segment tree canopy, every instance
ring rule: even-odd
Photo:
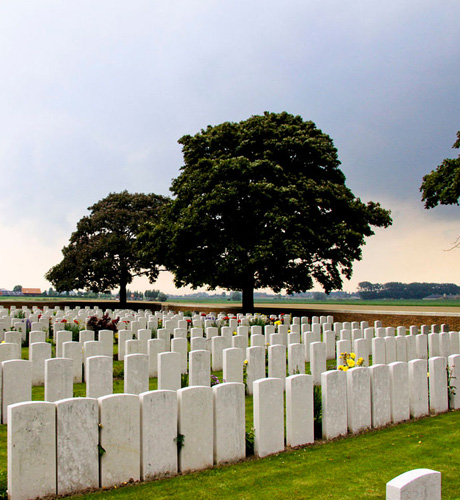
[[[243,310],[253,310],[253,292],[255,288],[270,288],[277,293],[284,289],[289,293],[305,291],[312,288],[316,279],[327,292],[342,287],[342,277],[351,277],[353,261],[361,259],[361,248],[366,237],[374,234],[370,226],[386,227],[392,223],[389,212],[373,202],[365,204],[347,188],[334,145],[330,137],[317,128],[314,123],[284,112],[279,114],[267,112],[238,123],[226,122],[216,126],[210,126],[193,136],[187,135],[178,140],[183,148],[184,164],[179,175],[172,183],[173,200],[167,205],[159,225],[153,226],[142,237],[144,247],[174,274],[176,286],[207,286],[211,289],[218,287],[243,292]]]
[[[434,170],[423,177],[423,182],[420,189],[422,193],[422,199],[425,203],[425,209],[433,208],[439,204],[444,205],[459,204],[460,192],[460,155],[455,159],[444,159],[442,163]],[[457,141],[453,144],[453,148],[460,149],[460,131],[457,131]]]
[[[157,221],[159,209],[166,203],[167,198],[153,194],[132,194],[124,191],[120,193],[112,193],[88,208],[90,215],[84,217],[78,222],[76,231],[71,235],[69,244],[62,249],[63,260],[48,271],[45,278],[53,284],[57,291],[66,291],[84,289],[96,292],[104,292],[120,287],[120,305],[126,305],[126,287],[135,276],[147,275],[151,283],[158,277],[158,268],[151,260],[146,260],[143,253],[139,251],[135,245],[140,228],[146,220]]]
[[[456,295],[460,294],[460,287],[452,283],[422,283],[416,282],[408,284],[399,282],[391,282],[382,284],[378,283],[372,283],[367,281],[358,283],[358,292],[362,300],[385,299],[423,299],[430,296]]]

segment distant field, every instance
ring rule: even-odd
[[[424,307],[429,309],[433,307],[460,307],[460,299],[456,300],[452,300],[448,299],[444,300],[374,300],[327,300],[323,301],[317,300],[309,300],[297,298],[289,299],[255,299],[255,304],[272,305],[279,307],[285,305],[294,304],[315,306],[318,305],[336,306],[340,305],[353,306],[381,306],[385,307],[402,306],[409,306]],[[188,303],[219,304],[231,306],[237,306],[241,303],[234,301],[225,301],[220,298],[172,298],[165,303]]]
[[[266,308],[272,306],[278,309],[287,308],[325,309],[373,309],[418,310],[438,312],[450,310],[455,313],[455,308],[460,309],[460,299],[456,300],[449,299],[433,300],[349,300],[308,300],[300,298],[291,298],[281,299],[275,297],[271,299],[255,299],[255,307],[260,306]],[[135,305],[144,304],[146,309],[151,304],[158,304],[174,309],[175,304],[182,307],[190,305],[190,310],[196,310],[197,306],[208,304],[221,307],[223,312],[228,308],[237,308],[241,306],[240,302],[228,300],[222,297],[190,297],[188,298],[172,298],[165,302],[134,301]],[[29,303],[52,302],[90,302],[94,303],[101,302],[108,302],[108,299],[87,299],[79,297],[16,297],[0,296],[0,302],[25,302]],[[113,299],[113,307],[117,308],[117,301]],[[128,300],[128,309],[130,303]]]

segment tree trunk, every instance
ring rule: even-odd
[[[254,280],[250,279],[243,285],[242,294],[242,307],[243,313],[254,313]]]
[[[122,271],[120,281],[119,302],[120,308],[126,308],[127,302],[127,281],[126,277]]]

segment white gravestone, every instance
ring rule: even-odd
[[[213,392],[214,412],[214,463],[218,465],[223,463],[234,462],[245,458],[245,388],[243,383],[227,383],[229,382],[216,385],[212,388]]]
[[[113,358],[106,356],[94,356],[88,358],[85,366],[86,396],[89,398],[98,398],[104,396],[113,394]]]
[[[141,406],[141,479],[145,481],[154,479],[158,477],[173,475],[177,474],[178,468],[177,439],[177,395],[175,391],[158,390],[141,393],[139,397]]]
[[[391,403],[390,380],[390,369],[388,365],[382,364],[376,364],[378,365],[373,365],[369,368],[371,381],[371,402],[372,428],[378,428],[383,427],[391,423]],[[383,340],[383,338],[378,338],[378,340]]]
[[[45,393],[44,395],[45,401],[54,402],[63,399],[71,398],[73,395],[73,360],[66,358],[53,358],[45,361]]]
[[[149,359],[147,354],[132,354],[130,355],[125,355],[124,364],[124,393],[131,394],[140,394],[149,390]]]
[[[178,401],[178,434],[182,435],[184,440],[184,444],[179,452],[179,471],[186,472],[208,468],[213,465],[213,393],[211,387],[196,386],[181,389],[177,391]]]
[[[323,439],[329,440],[339,436],[346,435],[348,430],[347,413],[347,377],[346,372],[338,370],[324,372],[321,376],[322,398],[322,433]]]
[[[195,351],[191,351],[189,354],[189,386],[203,386],[210,387],[211,367],[211,355],[209,351],[205,350],[199,350]]]
[[[12,500],[19,500],[56,495],[56,408],[54,403],[34,401],[30,402],[14,404],[8,407],[8,422],[7,435],[8,451],[7,455],[8,467],[8,497]]]
[[[428,388],[427,371],[427,361],[419,359],[408,362],[409,376],[409,392],[410,412],[411,418],[418,418],[429,414]]]
[[[115,394],[99,398],[100,430],[100,445],[105,451],[100,458],[100,484],[102,488],[114,486],[131,480],[138,481],[140,477],[140,444],[141,440],[140,421],[140,405],[139,396],[128,394]]]
[[[313,393],[313,377],[309,375],[293,375],[286,378],[286,442],[288,446],[293,447],[309,444],[314,442],[314,416]]]
[[[254,443],[254,449],[255,455],[261,458],[268,455],[279,452],[284,450],[284,381],[277,378],[258,379],[254,383],[254,432],[255,436]]]
[[[98,451],[99,433],[99,414],[97,399],[81,398],[62,399],[56,403],[57,441],[57,495],[63,495],[70,494],[90,488],[99,488],[99,455]]]
[[[32,378],[32,365],[31,361],[21,360],[9,360],[2,363],[2,390],[1,394],[2,398],[2,423],[6,425],[8,416],[7,407],[12,404],[19,403],[31,400]]]

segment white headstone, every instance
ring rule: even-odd
[[[392,419],[391,414],[391,403],[390,380],[390,369],[388,365],[384,364],[376,364],[378,365],[373,365],[369,368],[371,383],[372,427],[375,428],[383,427],[391,423]],[[378,339],[383,341],[383,337]]]
[[[199,350],[195,351],[191,351],[189,354],[189,386],[203,386],[210,387],[211,367],[211,356],[209,351],[205,350]]]
[[[113,394],[113,358],[106,356],[94,356],[87,358],[85,367],[86,395],[89,398],[98,398],[104,396]]]
[[[99,398],[100,430],[100,446],[105,451],[100,458],[100,484],[102,488],[109,487],[133,480],[137,482],[140,478],[140,445],[141,441],[140,422],[140,403],[138,395],[126,394],[115,394]]]
[[[10,360],[2,362],[2,390],[1,394],[2,398],[2,423],[7,424],[8,413],[7,412],[7,407],[12,404],[19,403],[31,400],[32,378],[32,365],[31,361],[21,360]]]
[[[409,376],[409,392],[410,412],[411,418],[418,418],[429,414],[428,388],[427,371],[427,364],[426,360],[416,359],[408,362]]]
[[[309,375],[293,375],[286,378],[286,442],[288,446],[293,447],[309,444],[314,442],[314,417],[313,394],[313,377]]]
[[[163,390],[177,390],[181,388],[181,354],[174,352],[164,352],[158,354],[158,389]]]
[[[157,390],[140,394],[141,414],[141,479],[145,481],[159,477],[177,474],[178,466],[177,439],[177,395],[176,391]]]
[[[207,468],[213,466],[213,393],[210,387],[195,386],[181,389],[177,391],[178,401],[178,434],[183,436],[184,443],[179,452],[179,471],[184,472]]]
[[[219,464],[237,461],[245,458],[245,388],[243,383],[230,383],[228,382],[216,385],[212,388],[213,392],[214,412],[214,463]]]
[[[284,381],[277,378],[258,379],[254,383],[254,434],[255,432],[254,446],[255,456],[262,457],[285,450],[284,448]]]
[[[342,435],[346,435],[348,430],[347,413],[347,377],[346,372],[338,370],[324,372],[321,376],[322,400],[322,433],[323,439],[329,440]]]
[[[140,394],[149,390],[149,359],[147,354],[132,354],[130,355],[125,355],[124,364],[124,393],[131,394]]]
[[[441,500],[441,473],[430,469],[415,469],[402,474],[390,481],[386,485],[386,500]]]
[[[99,435],[99,413],[97,400],[88,398],[71,398],[56,402],[57,442],[57,495],[67,495],[90,488],[99,488],[99,455],[98,451]]]
[[[8,409],[8,422],[7,435],[8,451],[7,455],[8,465],[8,497],[13,500],[19,500],[56,495],[56,408],[54,403],[35,401],[10,405]]]
[[[408,363],[399,362],[389,363],[390,371],[390,386],[392,417],[393,423],[398,423],[402,421],[410,419],[409,389],[408,378]]]
[[[448,411],[448,397],[447,374],[447,359],[443,357],[430,357],[428,361],[429,365],[429,398],[430,412],[434,414],[440,413]]]
[[[73,394],[73,363],[72,359],[66,358],[53,358],[45,360],[45,401],[54,402],[63,399],[72,398]]]
[[[371,389],[370,374],[368,368],[362,367],[355,367],[350,369],[346,372],[347,376],[347,396],[348,418],[348,427],[351,433],[357,433],[362,431],[371,427]]]
[[[46,342],[38,343],[32,343],[29,349],[29,358],[32,363],[32,386],[43,386],[45,379],[45,360],[51,358],[51,344]]]

